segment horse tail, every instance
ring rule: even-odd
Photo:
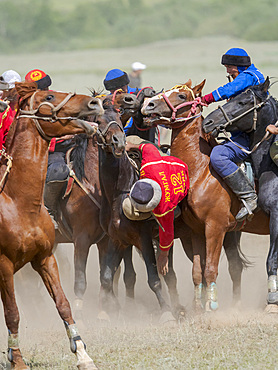
[[[85,170],[84,165],[87,147],[88,143],[88,139],[86,134],[79,134],[75,136],[75,147],[72,153],[71,152],[71,157],[73,165],[73,168],[77,177],[79,181],[86,177],[85,174]]]
[[[254,265],[254,263],[250,261],[247,257],[243,252],[241,248],[241,241],[240,243],[241,235],[241,231],[231,231],[233,232],[228,232],[225,236],[224,242],[223,244],[226,255],[229,261],[229,263],[231,262],[233,266],[237,266],[246,269]]]

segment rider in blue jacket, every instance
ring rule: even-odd
[[[236,221],[242,221],[257,208],[257,196],[253,186],[242,170],[236,164],[243,161],[249,156],[234,144],[228,141],[222,145],[215,146],[212,150],[210,157],[211,165],[243,203],[243,206],[236,216]],[[211,93],[204,96],[202,99],[206,104],[232,98],[242,92],[250,86],[261,84],[265,81],[263,74],[251,63],[251,58],[244,49],[238,48],[231,48],[222,57],[221,64],[226,67],[230,82],[218,88]],[[245,149],[249,150],[249,135],[240,131],[232,132],[231,139]]]
[[[132,88],[128,85],[130,81],[128,76],[127,73],[119,69],[113,69],[109,71],[108,72],[103,82],[106,89],[106,90],[110,91],[112,95],[116,89],[121,89],[126,93],[136,93],[138,89],[136,88]],[[124,132],[127,133],[128,129],[132,126],[133,121],[132,118],[130,118],[124,128]]]

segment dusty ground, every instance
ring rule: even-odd
[[[125,304],[122,278],[120,279],[119,294],[122,310],[118,321],[106,326],[97,322],[99,282],[96,247],[92,245],[88,266],[88,286],[84,303],[84,319],[85,327],[80,326],[80,331],[90,354],[100,369],[260,369],[277,369],[278,315],[267,315],[263,312],[267,290],[266,283],[265,262],[267,251],[268,237],[247,235],[243,235],[242,248],[254,265],[243,272],[242,291],[242,306],[240,310],[231,309],[232,295],[232,287],[227,268],[226,256],[222,254],[218,281],[220,310],[215,314],[194,316],[192,310],[193,290],[191,276],[191,266],[178,242],[175,243],[175,268],[178,278],[178,286],[182,303],[187,307],[188,315],[183,323],[174,327],[159,326],[159,309],[154,295],[147,286],[145,267],[136,252],[134,257],[137,276],[135,304]],[[21,314],[20,337],[22,353],[33,369],[70,369],[75,367],[75,359],[69,350],[68,341],[61,321],[50,298],[46,294],[35,273],[27,268],[23,272],[28,285],[26,291],[19,282],[19,275],[16,279],[17,296]],[[62,283],[69,299],[73,301],[72,245],[61,245],[58,257],[60,262]],[[5,326],[1,315],[0,320],[0,368],[6,369],[6,353],[7,339]]]

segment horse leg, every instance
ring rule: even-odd
[[[100,263],[100,281],[101,285],[100,298],[100,302],[101,310],[108,314],[114,314],[118,315],[120,306],[116,297],[113,290],[113,281],[115,273],[119,266],[123,257],[124,253],[124,246],[118,245],[116,246],[112,239],[110,238],[108,244],[107,251],[103,253]]]
[[[3,305],[4,311],[5,320],[8,330],[8,359],[11,363],[11,367],[18,370],[29,369],[29,367],[24,363],[19,347],[18,331],[19,321],[19,313],[15,298],[14,287],[13,273],[14,269],[13,264],[3,255],[1,255],[0,260],[0,285],[1,297]]]
[[[218,275],[218,268],[221,250],[223,243],[225,232],[220,229],[220,223],[209,221],[211,222],[207,222],[205,231],[206,241],[206,261],[204,275],[207,286],[206,291],[207,289],[206,306],[206,311],[214,311],[218,309],[218,297],[217,292],[216,279]]]
[[[124,280],[126,291],[126,297],[132,299],[134,299],[134,289],[136,281],[136,274],[134,268],[132,259],[133,251],[133,246],[130,246],[125,249],[123,258],[124,260],[124,266],[125,266],[123,278]]]
[[[241,232],[239,231],[234,231],[226,233],[223,243],[224,250],[226,254],[228,262],[228,268],[229,272],[233,285],[233,305],[237,307],[240,303],[241,297],[241,281],[243,268],[247,266],[248,261],[244,261],[241,257],[239,252],[240,248],[240,244]]]
[[[191,233],[192,239],[192,263],[193,261],[192,270],[192,277],[194,285],[194,310],[197,312],[203,311],[205,304],[205,284],[204,274],[206,254],[205,246],[206,244],[204,235],[200,234],[197,234],[192,231]]]
[[[75,271],[74,280],[74,289],[75,297],[73,309],[77,320],[83,321],[82,313],[83,305],[83,297],[85,293],[87,287],[86,272],[86,268],[90,246],[91,246],[91,242],[89,241],[88,234],[80,233],[74,242],[74,273]]]
[[[72,317],[71,309],[68,301],[63,291],[61,286],[57,264],[55,258],[52,253],[50,256],[43,259],[36,259],[32,262],[32,266],[40,275],[45,285],[47,290],[54,301],[57,309],[60,316],[64,322],[70,343],[70,347],[72,352],[76,355],[77,359],[77,367],[80,369],[96,369],[92,359],[88,355],[85,349],[85,346],[79,334],[76,326]]]
[[[168,260],[168,273],[164,276],[163,277],[166,284],[167,285],[171,303],[171,305],[173,312],[174,316],[179,320],[185,317],[185,307],[180,304],[178,291],[177,290],[177,279],[176,274],[173,267],[173,248],[174,250],[173,246],[169,251]]]
[[[162,286],[159,277],[156,265],[156,259],[154,250],[152,242],[152,239],[144,238],[141,242],[141,248],[142,256],[144,260],[147,271],[148,279],[148,284],[150,288],[155,294],[159,303],[162,313],[161,322],[173,321],[175,320],[170,310],[169,306],[166,302],[162,295]]]
[[[270,229],[270,247],[269,252],[267,258],[267,263],[266,263],[268,278],[268,291],[267,304],[270,305],[278,305],[278,279],[277,275],[278,259],[278,230],[277,219],[278,215],[271,212],[270,217],[270,221],[269,225]],[[268,309],[272,307],[270,306],[266,308]]]

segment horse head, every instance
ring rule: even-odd
[[[113,106],[107,106],[105,109],[105,113],[98,120],[98,128],[96,133],[97,139],[98,144],[102,150],[112,153],[116,158],[120,157],[124,154],[125,150],[125,143],[126,145],[125,135],[119,113]]]
[[[179,121],[184,121],[195,116],[197,107],[202,105],[200,96],[206,80],[192,88],[192,83],[190,79],[189,81],[182,85],[177,85],[170,89],[162,92],[150,98],[145,99],[141,112],[145,116],[144,123],[149,126],[160,124],[161,125],[170,126]]]
[[[231,132],[236,131],[250,132],[255,129],[257,118],[257,113],[267,100],[268,96],[268,90],[270,83],[268,76],[264,83],[250,87],[235,97],[231,99],[225,104],[209,114],[203,121],[202,126],[205,133],[210,133],[215,137],[222,131],[226,130]]]
[[[101,101],[99,99],[73,93],[68,94],[63,92],[38,90],[35,82],[24,82],[16,83],[16,90],[20,97],[20,107],[18,118],[27,118],[32,119],[41,135],[48,141],[52,138],[70,134],[86,133],[91,135],[96,131],[91,122],[95,121],[97,117],[104,113]]]

